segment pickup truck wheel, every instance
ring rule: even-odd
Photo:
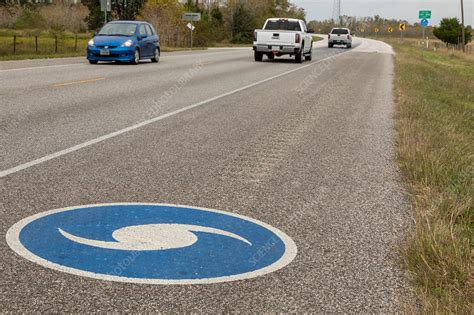
[[[302,63],[303,59],[303,47],[295,56],[295,62],[298,63]]]
[[[256,62],[259,62],[263,61],[263,53],[255,51],[254,53],[254,57]]]
[[[333,44],[328,44],[328,48],[333,48]]]
[[[271,53],[267,55],[268,59],[270,60],[274,60],[275,59],[275,55],[272,53]]]
[[[311,43],[311,48],[309,52],[305,57],[306,62],[307,61],[311,61],[312,59],[312,52],[313,48],[312,47],[313,43]]]

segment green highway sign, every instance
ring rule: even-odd
[[[431,19],[431,11],[427,10],[421,10],[423,11],[419,11],[419,18],[422,19]]]

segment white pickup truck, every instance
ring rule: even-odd
[[[352,42],[353,36],[352,38],[351,31],[347,28],[333,28],[329,34],[328,35],[328,48],[332,48],[335,45],[345,45],[347,49],[352,47]]]
[[[312,36],[313,30],[308,30],[306,24],[303,20],[293,19],[270,18],[265,23],[263,29],[255,30],[254,35],[254,41],[253,46],[255,61],[262,61],[265,54],[272,61],[276,55],[278,57],[285,55],[295,56],[295,61],[300,64],[303,60],[303,56],[307,61],[312,60],[312,56],[313,40]]]

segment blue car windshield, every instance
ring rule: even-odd
[[[126,23],[109,23],[102,28],[98,34],[98,35],[103,36],[130,36],[134,35],[136,30],[137,26],[136,24]]]

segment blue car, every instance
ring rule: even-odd
[[[146,22],[136,21],[114,21],[107,24],[89,41],[87,51],[87,59],[92,64],[96,64],[100,61],[110,61],[129,62],[133,64],[138,64],[141,59],[151,59],[152,62],[159,62],[160,56],[160,39],[152,25]]]

